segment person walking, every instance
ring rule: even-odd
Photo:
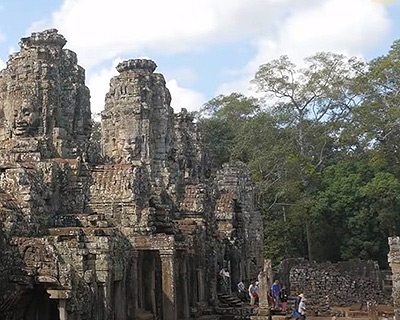
[[[297,297],[295,297],[294,305],[294,309],[292,314],[292,318],[296,319],[296,320],[300,318],[301,314],[299,312],[299,307],[302,297],[304,297],[304,294],[300,293]]]
[[[278,280],[275,280],[271,288],[271,295],[273,299],[274,306],[272,307],[276,310],[279,309],[279,297],[280,293],[279,282]]]
[[[304,295],[302,295],[301,299],[299,304],[298,311],[300,315],[299,319],[301,320],[305,320],[306,318],[306,299]]]
[[[286,313],[287,309],[287,305],[288,297],[287,291],[285,287],[284,285],[280,291],[279,297],[281,304],[282,312]]]
[[[237,290],[239,299],[243,301],[245,300],[245,290],[246,292],[245,287],[242,279],[237,285]]]
[[[250,299],[250,305],[254,305],[257,297],[258,297],[257,288],[255,282],[256,281],[252,281],[252,282],[249,287],[248,290],[249,295]]]

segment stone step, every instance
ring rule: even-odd
[[[220,318],[220,316],[218,315],[203,315],[199,317],[194,318],[197,320],[219,320]]]
[[[289,317],[283,315],[272,315],[272,320],[285,320]]]
[[[367,317],[368,319],[368,313],[367,311],[363,311],[357,310],[359,311],[348,311],[347,313],[347,317],[354,318],[360,318]]]
[[[139,311],[137,315],[137,319],[140,320],[153,320],[155,319],[154,315],[150,312],[146,311]]]

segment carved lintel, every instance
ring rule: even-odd
[[[69,299],[71,295],[71,290],[56,290],[48,289],[47,292],[50,296],[50,299],[54,299],[65,300]]]

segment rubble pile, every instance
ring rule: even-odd
[[[283,278],[284,283],[290,288],[290,294],[293,295],[304,293],[307,297],[309,309],[311,314],[324,316],[333,315],[331,307],[336,306],[349,306],[355,304],[366,304],[367,301],[373,301],[381,303],[386,303],[390,302],[390,298],[384,292],[382,286],[381,272],[377,263],[370,261],[353,260],[334,263],[327,262],[323,263],[310,262],[303,259],[292,259],[282,262],[276,276]]]

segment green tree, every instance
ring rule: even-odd
[[[260,66],[253,82],[261,93],[265,93],[264,104],[260,109],[258,101],[235,93],[229,96],[219,96],[207,103],[200,114],[199,124],[209,148],[216,168],[223,162],[230,160],[241,160],[249,166],[256,183],[257,203],[263,215],[264,221],[266,254],[276,262],[286,257],[304,256],[321,261],[329,260],[334,261],[356,257],[378,260],[383,267],[386,261],[388,235],[400,234],[399,197],[400,159],[398,142],[400,138],[400,42],[396,40],[389,53],[366,64],[356,59],[330,53],[320,53],[305,60],[304,68],[298,68],[285,56]]]
[[[210,154],[213,168],[220,168],[223,162],[228,162],[231,158],[231,149],[236,135],[238,131],[245,122],[253,117],[259,111],[258,101],[253,98],[249,98],[237,93],[233,93],[228,96],[221,95],[207,102],[200,111],[199,115],[198,124],[202,134],[203,140]]]
[[[400,149],[398,141],[400,140],[400,40],[396,40],[393,44],[388,54],[373,60],[368,64],[368,70],[359,76],[354,83],[353,90],[359,97],[361,103],[353,111],[353,118],[348,130],[352,136],[357,137],[357,142],[362,142],[364,148],[374,148],[382,152],[385,158],[390,162],[392,169],[397,171],[397,176],[400,176]]]
[[[306,67],[298,69],[295,64],[291,62],[287,56],[283,56],[266,64],[261,65],[252,82],[256,85],[259,91],[265,94],[266,98],[276,101],[273,105],[273,110],[288,125],[296,128],[300,155],[304,156],[308,155],[310,150],[315,152],[314,147],[307,141],[307,137],[312,131],[314,125],[324,122],[334,124],[347,116],[352,107],[357,104],[356,96],[350,89],[353,77],[364,70],[364,64],[356,58],[348,58],[342,55],[322,52],[305,59]],[[321,149],[316,153],[324,153]]]
[[[363,70],[364,64],[357,59],[330,53],[319,53],[305,60],[306,67],[298,68],[285,56],[265,64],[261,65],[253,81],[259,91],[264,93],[266,98],[272,100],[271,111],[279,122],[279,126],[286,129],[290,134],[292,148],[284,162],[286,182],[281,187],[276,195],[280,194],[281,199],[292,199],[287,205],[288,214],[293,216],[293,223],[297,225],[297,238],[306,238],[308,257],[312,259],[313,247],[313,229],[319,230],[314,214],[316,205],[313,199],[318,188],[319,175],[324,165],[329,164],[328,158],[332,158],[334,148],[341,129],[341,122],[345,120],[358,101],[351,90],[352,78]],[[296,190],[293,194],[292,185],[296,185]],[[276,206],[282,201],[275,201]]]
[[[101,162],[102,158],[101,151],[101,123],[100,121],[95,118],[97,118],[99,114],[95,114],[92,118],[92,126],[91,135],[89,141],[89,145],[88,149],[89,157],[90,162],[96,163]]]

